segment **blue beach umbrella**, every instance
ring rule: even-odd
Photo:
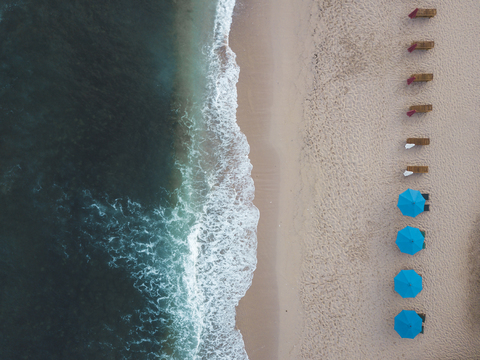
[[[415,311],[411,310],[402,310],[395,318],[394,328],[397,332],[402,338],[408,338],[412,339],[416,337],[422,330],[422,319]]]
[[[423,249],[424,241],[424,236],[418,228],[415,228],[408,226],[401,230],[397,234],[396,243],[401,252],[413,255],[419,251]]]
[[[401,270],[398,275],[394,279],[394,283],[395,291],[400,294],[404,298],[414,298],[422,289],[422,277],[413,270]]]
[[[399,195],[399,199],[397,205],[403,215],[412,217],[416,217],[416,216],[424,211],[425,200],[421,193],[416,190],[408,189]]]

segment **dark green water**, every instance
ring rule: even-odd
[[[146,293],[139,290],[128,266],[110,266],[111,256],[104,251],[103,243],[120,233],[133,232],[147,225],[138,218],[151,218],[153,209],[160,204],[168,208],[176,177],[173,173],[173,145],[176,119],[170,107],[173,95],[175,70],[173,20],[175,9],[171,0],[41,0],[3,1],[0,5],[0,237],[0,358],[6,360],[31,359],[149,359],[160,353],[169,353],[174,345],[161,341],[168,336],[169,319]],[[92,211],[98,203],[115,204],[118,214]],[[155,313],[156,317],[146,318],[148,313]]]

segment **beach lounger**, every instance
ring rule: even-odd
[[[433,110],[433,106],[431,105],[412,105],[407,112],[407,115],[410,116],[418,112],[420,112],[424,113],[429,112]],[[411,78],[406,82],[410,85],[414,80],[413,79],[415,78]]]
[[[409,110],[406,114],[410,117],[416,113],[418,112],[421,113],[425,113],[429,112],[433,110],[433,106],[431,105],[413,105],[415,106],[410,106]],[[409,84],[410,84],[414,81],[413,79],[415,78],[411,78],[406,82]]]
[[[424,207],[424,211],[429,211],[430,209],[428,204],[425,204]]]
[[[430,18],[435,16],[437,12],[436,9],[418,9],[418,10],[416,14],[415,18],[425,17]]]
[[[412,42],[411,47],[410,45],[409,49],[413,49],[409,52],[416,50],[428,50],[434,48],[434,41],[414,41],[416,42]]]
[[[408,15],[411,19],[418,18],[426,17],[429,18],[434,17],[436,14],[436,9],[418,9],[418,8]]]
[[[424,198],[424,199],[428,201],[429,199],[429,194],[427,193],[423,193],[421,194]]]
[[[411,144],[425,146],[430,144],[430,139],[428,138],[407,138],[406,142],[407,144]]]
[[[424,230],[420,230],[420,231],[424,238],[426,237],[426,232]],[[422,249],[426,249],[426,244],[425,239],[423,243]]]
[[[424,334],[424,330],[426,318],[426,314],[422,313],[417,313],[422,319],[422,331],[419,333]]]
[[[407,166],[407,171],[415,173],[428,173],[428,166]]]
[[[420,74],[412,74],[410,78],[411,79],[413,79],[413,82],[423,82],[432,81],[433,79],[433,74],[429,73],[422,73]]]
[[[433,110],[433,105],[429,104],[425,104],[427,105],[416,105],[410,106],[409,110],[415,110],[416,112],[425,113],[429,112]]]

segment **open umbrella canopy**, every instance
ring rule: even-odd
[[[394,328],[397,332],[402,338],[408,338],[412,339],[416,337],[422,330],[422,319],[415,311],[411,310],[402,310],[395,318]]]
[[[413,255],[419,251],[423,249],[424,241],[424,236],[418,228],[415,228],[408,226],[397,232],[396,243],[401,252]]]
[[[401,270],[398,275],[394,279],[394,283],[395,291],[400,294],[404,298],[413,298],[423,289],[422,284],[422,277],[413,270]]]
[[[397,205],[403,215],[412,217],[416,217],[416,216],[424,211],[425,200],[421,193],[416,190],[408,189],[399,195],[399,199]]]

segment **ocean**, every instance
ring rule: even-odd
[[[247,359],[242,337],[235,325],[235,307],[251,283],[256,263],[258,209],[253,205],[254,189],[247,140],[236,123],[237,94],[236,87],[240,70],[227,43],[236,0],[0,0],[0,358],[4,360],[42,359]]]

